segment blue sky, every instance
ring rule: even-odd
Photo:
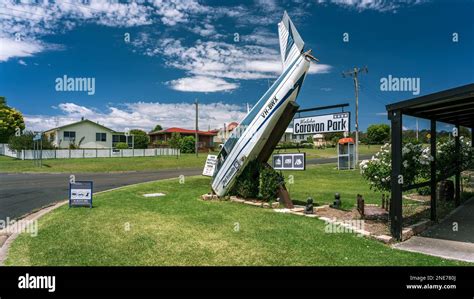
[[[5,2],[0,8],[0,95],[6,96],[9,104],[23,112],[29,129],[41,130],[79,120],[82,116],[119,130],[134,128],[149,130],[158,122],[165,127],[177,126],[193,128],[193,101],[197,98],[201,103],[201,129],[221,127],[224,122],[238,121],[245,115],[246,105],[255,103],[281,71],[277,30],[283,11],[287,10],[308,49],[312,49],[320,63],[311,67],[298,99],[301,108],[349,102],[354,109],[354,86],[351,78],[343,78],[341,73],[356,66],[368,66],[369,74],[360,74],[360,126],[364,131],[369,124],[387,122],[385,104],[414,97],[414,91],[382,91],[380,79],[389,77],[420,79],[420,95],[474,82],[473,1],[396,1],[366,0],[304,1],[300,0],[224,1],[93,1],[85,2],[69,0],[31,3]],[[95,78],[95,93],[56,91],[56,80],[64,76]],[[404,125],[414,129],[414,120],[407,118]],[[344,33],[348,33],[349,41],[343,41]],[[429,125],[426,121],[420,121],[421,127]],[[458,42],[453,41],[454,33]]]

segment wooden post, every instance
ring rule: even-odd
[[[459,206],[461,202],[460,199],[460,179],[461,181],[460,172],[461,172],[460,167],[460,154],[461,156],[460,149],[460,129],[459,125],[456,126],[457,134],[455,137],[455,153],[456,159],[455,172],[456,170],[455,177],[455,206]]]
[[[391,148],[391,164],[392,168],[391,181],[391,191],[390,212],[389,210],[391,225],[391,233],[394,238],[401,240],[402,224],[402,192],[403,178],[401,174],[402,152],[402,113],[399,109],[394,111],[390,111],[389,117],[391,121],[391,139],[392,143]]]
[[[431,218],[432,222],[437,220],[437,203],[436,186],[437,186],[436,167],[436,120],[431,120],[431,126],[430,131],[431,135],[430,142],[430,146],[431,156],[433,157],[433,161],[431,161],[430,168],[431,171],[430,178],[431,206],[430,209]]]

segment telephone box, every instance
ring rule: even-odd
[[[338,168],[339,170],[348,169],[355,169],[355,144],[353,138],[343,138],[338,141],[337,149],[338,151]]]

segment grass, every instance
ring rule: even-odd
[[[317,149],[309,149],[305,148],[299,149],[300,152],[305,152],[307,159],[318,158],[332,158],[337,157],[337,147],[332,148],[328,147],[329,148]],[[360,155],[372,155],[380,150],[381,145],[359,145],[359,151]],[[286,149],[282,150],[275,151],[275,153],[280,152],[278,153],[293,152],[298,152],[297,149]]]
[[[226,201],[207,202],[200,200],[198,196],[209,191],[209,177],[190,177],[181,185],[176,178],[133,186],[97,195],[94,200],[94,208],[69,208],[64,206],[46,215],[39,220],[39,231],[36,237],[25,234],[20,235],[12,244],[6,264],[11,265],[328,265],[332,266],[349,265],[468,265],[464,263],[393,249],[381,243],[348,233],[331,234],[325,232],[325,223],[317,219],[273,212],[269,210]],[[326,180],[345,190],[342,198],[349,203],[361,189],[363,185],[355,182],[348,185],[341,183],[342,179],[324,178],[322,174],[335,175],[335,171],[329,166],[313,166],[307,171],[308,179],[295,172],[295,183],[292,188],[303,187],[308,190],[291,193],[306,196],[306,192],[317,198],[332,195],[331,187],[325,185]],[[142,194],[162,192],[167,196],[146,199]],[[337,172],[343,176],[354,175],[358,172]],[[369,193],[367,186],[364,193]]]
[[[207,154],[202,153],[196,158],[195,154],[183,154],[178,157],[174,156],[138,157],[110,158],[60,159],[53,159],[43,160],[43,167],[36,167],[32,160],[18,160],[10,157],[0,156],[0,172],[77,172],[106,172],[129,171],[147,171],[159,169],[175,169],[184,168],[203,167]]]
[[[197,159],[194,154],[182,154],[178,159],[174,156],[140,157],[113,158],[57,159],[53,159],[43,160],[43,167],[36,167],[32,160],[20,160],[4,156],[0,156],[0,172],[54,172],[59,173],[63,172],[67,173],[72,172],[78,173],[83,172],[108,172],[131,171],[149,171],[159,169],[172,169],[202,167],[207,157],[207,153],[200,153]],[[337,148],[327,148],[323,149],[299,149],[306,152],[307,159],[318,158],[328,158],[337,156]],[[376,145],[367,146],[363,144],[360,148],[360,155],[373,154],[379,150],[380,146]],[[281,150],[278,152],[298,152],[295,148],[294,149]]]
[[[381,194],[371,191],[367,181],[363,179],[358,170],[337,170],[336,164],[321,164],[319,165],[311,165],[304,171],[283,171],[287,187],[294,202],[299,203],[306,203],[307,197],[313,197],[315,203],[320,205],[333,203],[335,192],[339,193],[341,197],[343,209],[349,209],[356,205],[356,195],[359,194],[363,195],[366,204],[381,204]],[[291,178],[293,178],[293,184],[291,184]]]

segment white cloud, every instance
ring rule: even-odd
[[[239,45],[222,42],[212,41],[203,41],[199,40],[192,46],[187,47],[182,45],[181,41],[174,39],[168,38],[160,41],[158,48],[148,48],[144,51],[152,56],[159,55],[164,59],[167,66],[186,71],[187,77],[168,82],[173,89],[184,91],[196,91],[209,92],[236,89],[238,85],[228,80],[249,80],[275,78],[282,73],[282,66],[279,53],[275,47],[266,47],[255,45]],[[328,73],[332,67],[325,64],[313,64],[310,68],[309,74]],[[198,86],[202,83],[202,87]]]
[[[41,43],[33,40],[28,41],[24,40],[17,41],[11,38],[0,37],[0,62],[4,61],[8,61],[11,57],[28,57],[32,56],[37,53],[43,51],[44,47]]]
[[[168,82],[172,89],[180,91],[189,92],[210,92],[227,91],[232,90],[238,88],[239,84],[235,83],[228,82],[222,79],[203,76],[195,76],[193,77],[182,78]]]
[[[117,131],[123,131],[126,129],[141,129],[149,132],[157,124],[161,124],[164,128],[173,127],[180,127],[190,129],[194,128],[195,118],[195,108],[193,103],[170,103],[148,102],[135,102],[110,107],[105,111],[101,111],[95,108],[82,106],[72,103],[62,103],[57,106],[61,113],[54,116],[38,115],[25,115],[25,119],[27,130],[45,130],[79,121],[82,116],[92,121],[98,122],[101,124]],[[199,104],[199,122],[201,130],[213,129],[222,127],[224,123],[242,120],[245,115],[245,108],[237,105],[227,104],[220,102],[215,103]]]
[[[323,4],[330,3],[338,5],[343,7],[355,9],[359,11],[368,10],[374,10],[382,12],[390,11],[395,12],[400,8],[413,5],[417,5],[428,1],[424,0],[318,0],[318,4]]]
[[[21,65],[27,66],[27,64],[24,60],[20,59],[19,61],[18,59],[18,63]]]

